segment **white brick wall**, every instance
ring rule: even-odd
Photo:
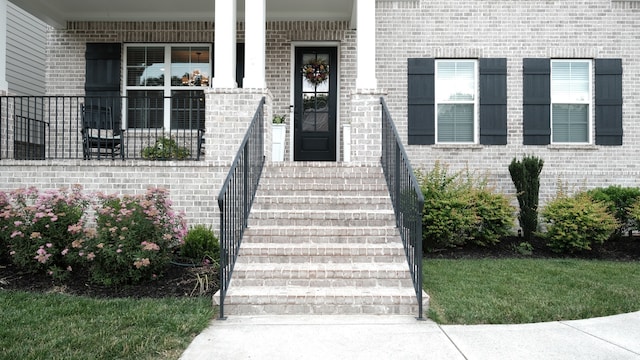
[[[208,130],[205,134],[206,151],[205,158],[209,161],[230,165],[233,161],[255,114],[261,99],[265,97],[264,117],[265,143],[270,145],[271,131],[272,96],[268,90],[263,91],[252,89],[211,89],[206,91],[206,112],[207,116],[205,126]],[[270,147],[265,145],[265,157],[270,160]]]
[[[168,189],[175,210],[184,210],[189,224],[206,224],[218,228],[218,216],[217,195],[228,170],[228,166],[215,166],[208,162],[185,161],[164,161],[160,162],[146,161],[118,161],[92,160],[88,161],[76,160],[19,161],[3,160],[0,176],[0,191],[9,191],[19,188],[34,186],[41,190],[64,188],[68,188],[76,184],[82,185],[86,193],[98,192],[124,194],[143,194],[148,187],[163,187]]]
[[[379,86],[387,92],[386,100],[405,145],[407,136],[407,57],[453,57],[458,58],[503,57],[508,60],[508,146],[406,146],[415,168],[428,168],[437,160],[450,164],[452,169],[468,168],[479,173],[488,173],[495,184],[502,190],[511,194],[515,192],[507,168],[512,159],[528,154],[536,155],[546,162],[542,173],[541,196],[544,201],[554,195],[559,181],[566,183],[573,189],[612,185],[640,186],[640,121],[640,36],[640,4],[631,1],[585,0],[544,1],[540,0],[515,1],[489,0],[424,0],[408,2],[378,2],[377,17]],[[623,58],[623,108],[624,146],[522,146],[522,59],[531,57],[588,58]]]

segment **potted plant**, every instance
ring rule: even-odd
[[[286,119],[286,115],[274,115],[272,121],[273,124],[284,124]]]
[[[184,147],[178,146],[174,139],[165,137],[164,136],[157,139],[155,144],[147,147],[143,149],[141,154],[144,159],[155,160],[183,160],[189,158],[190,154],[189,150]]]
[[[286,115],[274,115],[272,119],[272,161],[284,161],[285,144],[286,128],[285,119],[286,121]]]

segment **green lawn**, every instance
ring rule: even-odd
[[[427,260],[424,264],[424,288],[431,297],[429,317],[441,324],[469,324],[522,323],[597,317],[640,310],[640,262],[613,262],[605,261],[520,259],[498,260]],[[58,294],[37,294],[14,291],[0,291],[0,359],[177,359],[194,337],[204,329],[215,316],[210,297],[176,299],[96,299]]]
[[[214,315],[210,297],[177,299],[145,299],[141,300],[125,299],[96,299],[58,294],[38,294],[0,290],[0,359],[177,359],[196,335],[207,327]]]
[[[429,317],[440,324],[492,324],[525,323],[598,317],[640,310],[640,262],[621,262],[560,259],[556,260],[536,259],[503,259],[463,260],[427,259],[424,263],[424,289],[431,296]]]

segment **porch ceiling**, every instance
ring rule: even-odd
[[[89,0],[8,0],[16,5],[28,11],[52,26],[59,28],[64,28],[67,21],[155,21],[214,20],[214,0],[111,0],[107,1]],[[352,20],[354,0],[266,0],[267,20]],[[239,21],[244,18],[244,0],[237,0]]]

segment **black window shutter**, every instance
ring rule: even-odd
[[[621,59],[595,59],[595,120],[596,128],[595,141],[597,145],[622,145],[623,139],[622,112],[622,63]]]
[[[550,143],[551,128],[550,127],[550,59],[537,59],[527,58],[523,60],[523,144],[528,145],[545,145]]]
[[[243,82],[245,67],[244,69],[245,59],[245,43],[238,43],[236,53],[236,80],[238,88],[243,88]]]
[[[120,92],[121,68],[121,43],[87,43],[85,56],[86,64],[85,91],[88,96],[114,96],[119,96]]]
[[[121,43],[87,43],[85,55],[86,68],[85,77],[85,104],[110,107],[116,124],[120,124],[121,106],[120,96],[121,96]]]
[[[479,58],[480,106],[479,120],[480,122],[480,143],[490,145],[507,145],[507,83],[506,79],[507,73],[507,62],[506,58]]]
[[[426,145],[435,143],[435,128],[434,69],[435,61],[431,58],[410,58],[408,61],[408,145]]]

